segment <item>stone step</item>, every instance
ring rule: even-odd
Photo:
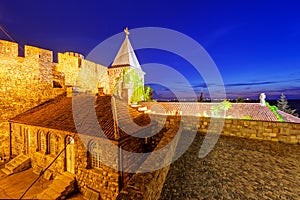
[[[51,191],[45,190],[47,191],[45,191],[39,195],[38,195],[36,199],[59,199],[60,195],[59,193],[55,193]]]
[[[16,158],[15,163],[14,161],[15,164],[22,163],[22,162],[27,160],[27,158],[19,157],[20,158]]]
[[[75,179],[75,175],[69,172],[65,171],[66,172],[62,172],[62,175],[69,178],[73,180]]]
[[[151,110],[149,109],[143,112],[146,113],[144,114],[151,113]]]
[[[29,168],[31,166],[30,162],[31,162],[30,158],[22,154],[19,155],[10,161],[6,164],[5,163],[5,168],[8,169],[4,171],[6,171],[6,173],[12,174],[16,172],[22,171]]]
[[[47,195],[51,197],[51,199],[56,199],[60,197],[61,195],[61,193],[57,191],[52,189],[53,188],[49,188],[47,191]]]
[[[142,106],[138,104],[137,104],[131,104],[132,109],[133,108],[137,108]]]
[[[10,162],[6,164],[5,163],[5,167],[8,167],[15,166],[15,163],[11,161],[12,162]]]
[[[63,177],[59,176],[61,177],[56,177],[58,178],[54,179],[54,182],[56,180],[62,183],[62,184],[65,183],[63,184],[68,185],[75,182],[75,178]]]
[[[10,170],[6,168],[4,168],[0,170],[7,175],[10,175],[14,173]]]
[[[19,158],[22,160],[29,158],[26,156],[27,155],[21,154]]]
[[[60,193],[61,193],[72,183],[68,183],[68,184],[65,182],[61,180],[57,179],[58,180],[54,180],[53,183],[48,187]]]
[[[140,107],[139,106],[138,111],[145,111],[149,109],[146,107]]]
[[[38,195],[37,198],[38,199],[59,199],[64,198],[75,190],[75,179],[74,174],[67,173],[63,173],[63,174],[56,176],[52,182],[45,191]]]
[[[5,168],[11,171],[13,171],[13,169],[14,169],[19,165],[14,164],[10,164],[6,166],[5,167]]]

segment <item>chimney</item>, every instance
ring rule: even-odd
[[[128,94],[128,89],[124,88],[123,87],[122,94],[122,98],[124,102],[127,102],[128,106],[130,104]]]
[[[99,87],[98,90],[98,96],[104,96],[104,88],[103,87]]]
[[[265,101],[266,97],[265,93],[261,93],[260,96],[260,102],[261,106],[266,106]]]
[[[67,97],[72,97],[73,90],[73,86],[66,86],[66,89]]]

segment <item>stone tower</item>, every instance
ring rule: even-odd
[[[144,77],[145,73],[142,69],[136,56],[129,39],[129,32],[127,27],[124,31],[126,35],[124,40],[111,66],[108,71],[110,79],[110,93],[118,96],[124,98],[128,99],[128,103],[140,101],[144,99],[143,95],[144,93]]]

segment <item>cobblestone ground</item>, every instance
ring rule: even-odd
[[[205,158],[199,159],[198,155],[204,136],[198,134],[190,147],[185,154],[172,164],[162,191],[161,200],[172,199],[300,199],[300,144],[292,145],[274,142],[254,140],[232,137],[220,137],[214,149]]]

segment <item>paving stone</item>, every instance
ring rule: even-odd
[[[294,144],[295,145],[266,141],[253,140],[235,137],[221,136],[213,150],[204,158],[198,158],[199,151],[204,138],[202,135],[198,134],[189,149],[178,160],[171,164],[169,172],[161,194],[161,200],[172,199],[300,199],[300,145]]]

